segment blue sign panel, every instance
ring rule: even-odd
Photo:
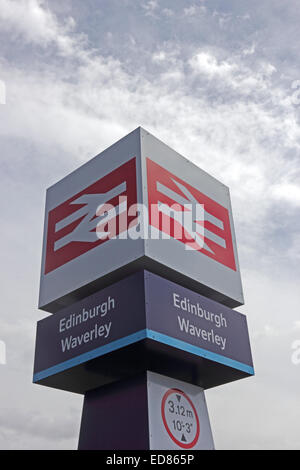
[[[246,316],[225,306],[174,283],[149,273],[145,273],[147,325],[150,337],[161,342],[199,356],[207,358],[242,370],[253,375],[253,366],[247,324]]]
[[[167,375],[176,359],[178,372],[177,377],[191,382],[196,370],[202,378],[198,384],[206,388],[254,374],[246,318],[240,313],[147,271],[140,271],[38,322],[34,371],[34,382],[81,393],[96,387],[125,377],[144,370],[150,370]]]

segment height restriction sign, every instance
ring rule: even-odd
[[[182,390],[173,388],[168,390],[164,395],[162,400],[161,409],[162,419],[166,430],[172,440],[180,447],[184,449],[191,449],[196,445],[200,434],[200,427],[198,413],[192,401]]]
[[[186,450],[214,449],[214,445],[203,388],[148,371],[148,394],[150,449],[167,450],[171,449]]]

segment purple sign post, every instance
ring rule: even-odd
[[[39,307],[54,314],[38,321],[33,381],[38,384],[85,395],[79,443],[79,449],[210,449],[214,447],[203,390],[254,375],[246,316],[231,308],[244,304],[229,192],[228,188],[210,176],[139,127],[108,149],[49,189],[47,195]]]

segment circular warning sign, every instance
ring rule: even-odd
[[[199,439],[200,431],[200,424],[198,415],[194,405],[189,397],[182,391],[178,389],[172,388],[165,393],[162,400],[161,409],[162,419],[166,430],[172,440],[179,446],[185,449],[189,449],[194,447]]]

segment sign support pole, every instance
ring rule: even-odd
[[[78,450],[179,450],[183,451],[192,450],[207,450],[214,449],[214,445],[203,388],[149,371],[146,371],[132,377],[86,392],[84,401]]]
[[[88,392],[85,395],[82,416],[78,450],[149,450],[149,436],[147,394],[147,373],[145,372],[140,375],[107,385]]]

